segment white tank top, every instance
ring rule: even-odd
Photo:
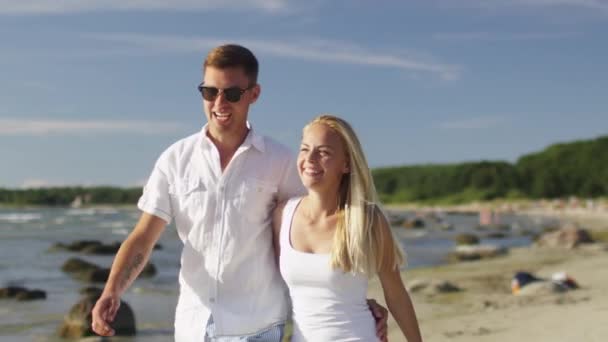
[[[366,301],[368,282],[366,275],[354,274],[332,269],[329,254],[316,254],[301,252],[293,249],[290,237],[291,226],[295,210],[302,198],[292,198],[285,205],[282,218],[280,236],[280,271],[289,289],[292,304],[294,328],[292,342],[299,342],[305,341],[314,342],[378,341],[375,332],[375,322]]]

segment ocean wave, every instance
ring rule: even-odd
[[[113,229],[111,234],[124,236],[128,235],[129,231],[130,230],[124,229]]]
[[[6,213],[4,214],[0,214],[0,221],[2,221],[14,223],[26,223],[41,220],[42,216],[40,213]]]
[[[98,227],[103,228],[124,228],[131,225],[131,224],[125,221],[103,221],[98,224]]]
[[[66,215],[73,216],[85,216],[106,215],[115,215],[119,213],[120,212],[116,209],[112,208],[78,208],[74,209],[70,209],[66,211]]]
[[[95,209],[91,208],[87,208],[89,209],[70,209],[66,211],[66,215],[73,216],[91,216],[96,214],[96,213]]]

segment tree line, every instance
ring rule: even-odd
[[[479,200],[490,200],[500,198],[556,198],[572,196],[595,198],[608,195],[608,136],[603,136],[596,139],[557,144],[550,146],[542,151],[521,156],[515,163],[500,161],[486,161],[445,164],[420,165],[380,168],[372,170],[377,190],[382,201],[388,203],[419,202],[461,203]],[[142,192],[142,188],[92,187],[57,187],[55,188],[23,189],[0,189],[0,204],[67,206],[79,197],[84,204],[135,204]]]
[[[490,200],[500,198],[556,198],[572,196],[594,198],[608,195],[608,136],[603,136],[596,139],[557,144],[550,146],[542,151],[521,156],[515,163],[500,161],[485,161],[453,164],[423,165],[384,168],[373,170],[374,180],[381,199],[385,202],[435,202],[458,203],[480,200]]]

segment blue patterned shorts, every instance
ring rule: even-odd
[[[205,342],[281,342],[284,336],[284,332],[285,324],[283,323],[278,324],[268,329],[253,335],[233,336],[216,336],[215,331],[215,325],[212,317],[210,317],[206,327]]]

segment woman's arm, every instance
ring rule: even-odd
[[[399,269],[386,265],[378,273],[383,290],[388,309],[395,319],[408,342],[421,342],[422,339],[415,311],[410,297],[403,283]],[[384,229],[386,234],[392,234],[387,221],[383,216],[377,228]],[[393,239],[384,239],[385,246],[381,246],[386,251],[393,251]]]

